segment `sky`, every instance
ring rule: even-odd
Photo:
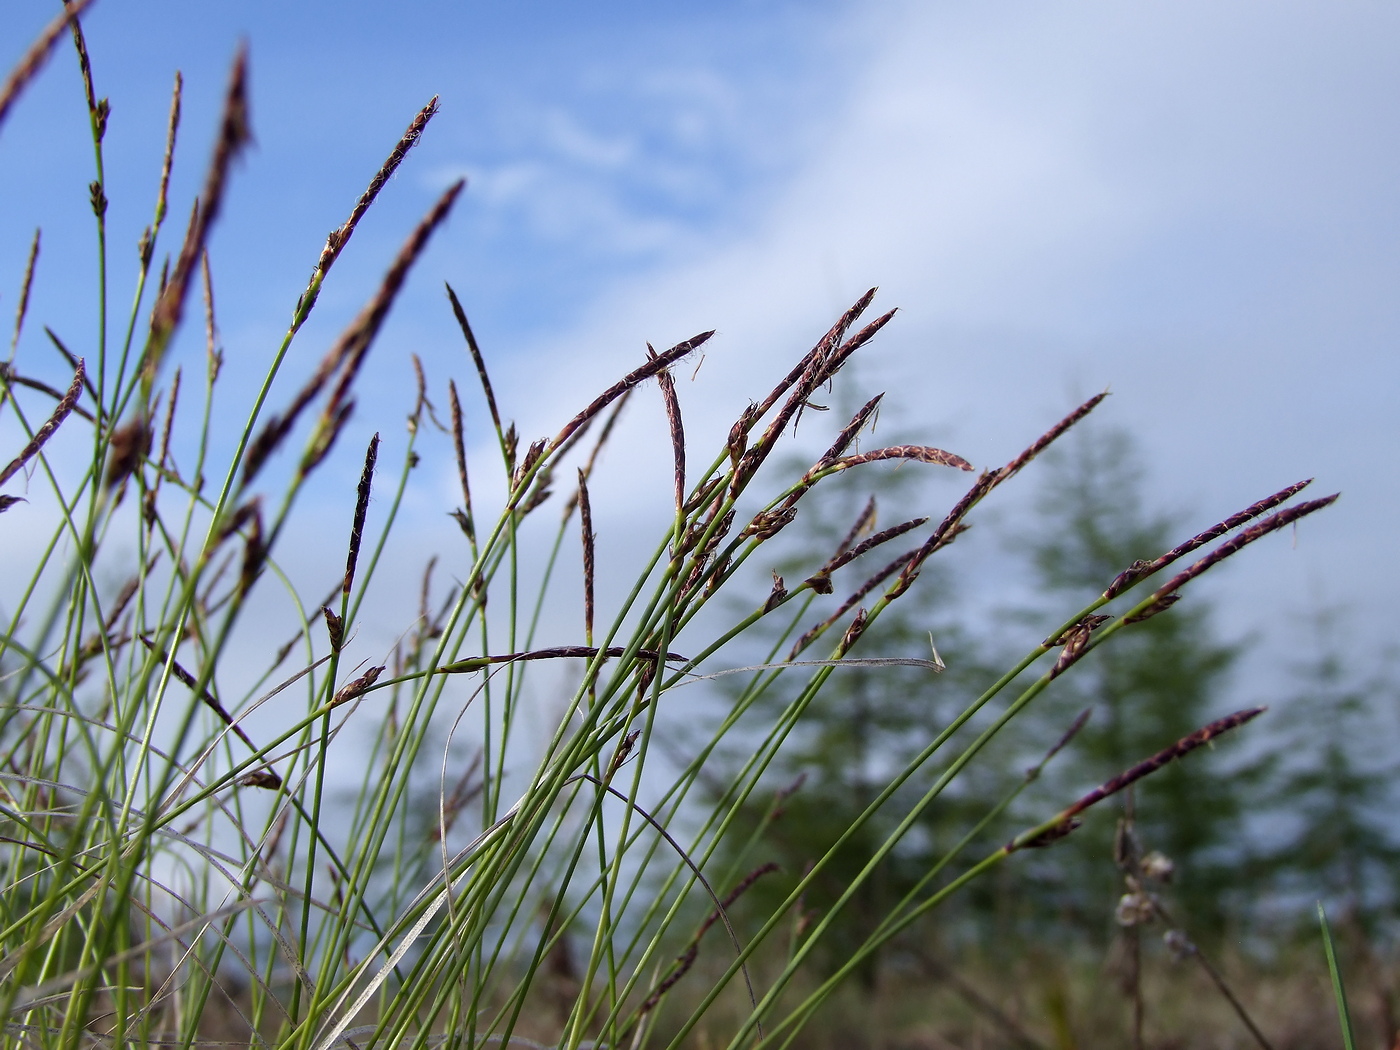
[[[857,383],[891,392],[891,438],[932,441],[982,466],[1000,465],[1079,400],[1108,387],[1103,416],[1139,437],[1153,501],[1200,528],[1301,477],[1344,497],[1333,509],[1240,558],[1215,590],[1232,633],[1260,632],[1283,655],[1283,625],[1321,603],[1345,605],[1363,650],[1397,642],[1396,618],[1400,354],[1400,64],[1393,60],[1400,8],[1373,2],[938,3],[724,0],[703,5],[519,3],[100,0],[85,21],[99,93],[113,99],[107,142],[115,287],[129,288],[139,231],[149,220],[174,69],[183,70],[187,97],[173,192],[178,222],[201,177],[231,56],[241,40],[251,49],[253,148],[239,165],[211,246],[222,342],[245,393],[274,349],[319,250],[414,112],[436,93],[442,109],[339,263],[288,371],[288,391],[371,292],[403,237],[447,184],[465,175],[469,189],[417,268],[373,354],[364,384],[383,399],[392,430],[412,403],[407,354],[419,352],[434,384],[470,374],[440,284],[450,280],[469,309],[507,411],[527,438],[552,432],[595,392],[641,361],[644,349],[717,328],[696,377],[678,376],[694,448],[711,448],[751,397],[757,399],[865,288],[879,285],[878,307],[902,311],[860,361]],[[0,132],[0,317],[10,314],[34,227],[45,234],[31,314],[79,348],[94,337],[90,298],[72,290],[94,279],[85,111],[70,49],[61,49]],[[660,406],[647,402],[634,412],[601,485],[604,533],[618,551],[667,522],[669,456]],[[447,542],[455,472],[445,460],[410,502],[409,529]],[[14,0],[0,8],[0,60],[12,63],[58,5]],[[33,323],[20,354],[45,355]],[[348,444],[380,424],[364,411]],[[348,461],[326,490],[358,471]]]

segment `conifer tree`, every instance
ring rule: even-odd
[[[1088,708],[1092,716],[1064,759],[1045,779],[1038,797],[1052,803],[1114,774],[1226,712],[1228,673],[1240,652],[1240,643],[1223,638],[1206,596],[1198,591],[1162,614],[1134,626],[1054,683],[1037,715],[1021,724],[1028,752],[1077,711]],[[1046,623],[1100,593],[1114,576],[1138,559],[1155,557],[1193,529],[1146,505],[1143,479],[1129,434],[1090,425],[1045,458],[1034,516],[1014,537],[1032,567],[1030,610],[1044,610]],[[1245,852],[1242,788],[1253,774],[1236,756],[1216,752],[1193,757],[1190,766],[1170,766],[1115,803],[1120,815],[1129,804],[1141,849],[1160,852],[1174,864],[1174,900],[1193,931],[1223,931]],[[1095,940],[1112,928],[1112,912],[1123,883],[1114,863],[1115,823],[1106,813],[1022,868],[1023,890],[1016,895],[1028,917],[1065,917]]]
[[[1266,880],[1275,890],[1277,904],[1325,899],[1331,908],[1370,933],[1392,912],[1398,897],[1395,873],[1400,863],[1400,837],[1394,830],[1397,776],[1400,772],[1394,718],[1398,689],[1387,668],[1367,670],[1362,659],[1348,651],[1341,628],[1342,612],[1334,607],[1314,614],[1288,673],[1293,689],[1278,700],[1280,739],[1261,800],[1273,841],[1257,862],[1258,881]]]
[[[770,773],[770,790],[746,814],[749,849],[730,863],[730,881],[759,863],[777,861],[784,873],[759,880],[745,896],[760,908],[776,903],[863,809],[888,769],[899,767],[1048,628],[1095,596],[1132,561],[1160,554],[1193,529],[1147,507],[1129,436],[1099,428],[1069,439],[1067,448],[1040,465],[1039,498],[1016,530],[1013,548],[1026,561],[1020,607],[1014,615],[971,618],[959,595],[957,548],[929,565],[914,588],[886,612],[861,642],[859,657],[929,655],[930,634],[948,668],[936,677],[921,670],[849,668],[835,674],[796,730]],[[827,933],[826,958],[838,961],[865,938],[872,922],[1009,793],[1086,707],[1093,717],[1014,809],[968,850],[972,857],[1095,785],[1225,713],[1227,677],[1240,646],[1219,637],[1205,595],[1198,594],[1122,634],[1058,680],[927,813],[919,834],[909,836]],[[1053,922],[1095,945],[1110,931],[1123,880],[1114,863],[1115,820],[1105,811],[1049,851],[1031,851],[992,880],[981,881],[916,935],[924,947],[972,938],[1010,950]],[[1134,798],[1137,833],[1145,851],[1158,850],[1177,865],[1174,901],[1203,939],[1224,930],[1245,849],[1242,790],[1252,774],[1229,747],[1195,756],[1188,767],[1168,767],[1142,786]],[[829,556],[876,488],[881,528],[938,504],[912,470],[850,476],[804,508],[785,536],[792,556],[772,569],[801,579]],[[823,916],[904,809],[898,795],[888,805],[889,819],[870,823],[825,869],[821,881],[804,899],[805,916]],[[898,550],[835,581],[837,600]],[[747,755],[719,756],[737,767]],[[935,776],[945,760],[934,758],[928,776]],[[792,929],[800,933],[807,919],[797,914]],[[862,976],[876,980],[878,960]],[[717,792],[729,781],[717,772]]]
[[[873,799],[875,792],[996,676],[980,658],[977,640],[958,617],[955,576],[944,557],[928,562],[915,585],[861,639],[856,656],[936,659],[946,664],[944,671],[893,666],[843,668],[831,678],[795,730],[769,773],[769,793],[756,798],[743,818],[750,834],[732,834],[730,842],[759,839],[730,864],[730,881],[759,863],[776,862],[782,870],[755,883],[739,905],[763,913],[785,897],[813,859],[821,856]],[[918,469],[876,467],[838,478],[804,500],[798,518],[786,531],[787,555],[768,567],[778,576],[802,580],[825,562],[860,522],[858,540],[916,516],[940,514],[952,491]],[[823,940],[821,954],[828,963],[843,961],[893,905],[999,796],[1007,777],[974,764],[928,815],[920,834],[907,838],[846,908]],[[818,883],[804,896],[801,914],[792,917],[794,935],[800,935],[817,918],[824,917],[907,808],[907,792],[897,796],[826,865]],[[792,641],[886,563],[923,540],[924,527],[837,571],[831,596],[793,619],[786,637],[775,624],[768,639],[778,659],[787,655]],[[883,957],[878,956],[858,974],[867,986],[877,979]],[[777,691],[762,701],[767,716],[791,698]],[[718,766],[742,764],[748,755],[737,752],[718,757]],[[821,659],[831,647],[829,639],[798,658]],[[714,777],[715,794],[721,793],[729,778]]]

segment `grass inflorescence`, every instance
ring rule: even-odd
[[[410,233],[376,289],[303,383],[289,394],[282,367],[360,220],[435,117],[437,98],[424,105],[323,248],[222,463],[211,438],[211,405],[225,387],[207,242],[249,132],[246,56],[235,58],[212,157],[182,240],[157,273],[183,84],[177,76],[153,220],[140,240],[132,312],[121,329],[110,326],[102,148],[108,103],[97,96],[79,22],[80,0],[33,47],[0,95],[0,121],[67,28],[77,45],[98,165],[90,201],[99,232],[99,327],[90,356],[76,357],[49,331],[72,373],[52,383],[34,373],[21,335],[30,284],[45,277],[34,238],[0,404],[24,438],[0,478],[46,487],[45,510],[0,494],[0,528],[50,529],[29,565],[8,565],[0,664],[0,1039],[17,1046],[201,1045],[207,1039],[299,1050],[453,1045],[680,1046],[708,1015],[729,1018],[728,1046],[785,1046],[863,961],[993,866],[1067,836],[1095,804],[1259,713],[1244,710],[1173,743],[978,862],[964,859],[965,837],[898,902],[835,973],[814,980],[807,964],[834,918],[991,740],[1060,675],[1134,625],[1168,610],[1202,572],[1335,498],[1288,504],[1303,485],[1290,486],[1151,561],[1136,563],[1037,641],[886,782],[766,919],[739,927],[728,912],[774,865],[721,846],[823,685],[844,666],[879,667],[858,646],[986,499],[1104,400],[1090,398],[1001,467],[979,472],[959,454],[917,443],[853,451],[881,403],[870,398],[808,469],[785,475],[774,453],[816,395],[894,316],[892,309],[857,329],[876,293],[865,293],[763,399],[746,408],[708,459],[689,447],[672,370],[710,340],[710,331],[647,355],[548,437],[525,443],[504,415],[460,296],[446,289],[492,429],[504,498],[474,504],[463,391],[448,381],[449,424],[437,422],[421,361],[405,456],[395,469],[381,463],[379,433],[365,450],[346,526],[344,575],[306,590],[288,558],[310,477],[339,449],[366,359],[395,300],[464,188],[454,183]],[[976,475],[953,505],[877,531],[871,502],[841,543],[790,587],[775,573],[767,600],[743,616],[722,601],[826,479],[884,461]],[[446,432],[460,485],[465,572],[443,589],[425,569],[417,613],[385,659],[354,658],[366,598],[384,563],[427,420]],[[673,459],[673,519],[631,568],[628,587],[601,581],[589,484],[624,403],[650,379],[660,389]],[[786,616],[787,626],[764,664],[748,668],[732,707],[685,756],[660,754],[657,718],[679,686],[719,672],[751,627]],[[906,808],[830,912],[787,929],[828,860],[893,800]],[[583,595],[575,638],[539,644],[540,613],[579,551]],[[256,651],[237,631],[279,583],[297,623],[286,646]],[[204,284],[206,343],[202,408],[175,343],[197,278]],[[571,692],[541,738],[527,670],[544,662],[571,666]],[[706,758],[742,731],[751,757],[718,797],[697,792]],[[525,525],[559,489],[562,513],[542,551]],[[1222,540],[1167,583],[1150,582],[1177,559]],[[762,706],[781,678],[802,679],[787,704]],[[545,566],[537,594],[526,594],[522,563]],[[441,740],[446,724],[473,750],[468,760]],[[987,799],[986,826],[1002,816],[1008,800]],[[941,660],[891,660],[937,673]],[[998,712],[959,732],[996,700]]]

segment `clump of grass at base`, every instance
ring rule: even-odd
[[[398,467],[383,466],[378,433],[363,454],[342,441],[350,415],[399,410],[357,395],[357,378],[394,301],[464,188],[452,185],[411,232],[380,283],[300,387],[289,386],[283,365],[358,222],[435,117],[436,98],[419,111],[321,253],[224,460],[211,433],[212,405],[228,384],[217,337],[207,238],[249,133],[244,57],[236,57],[204,185],[182,239],[162,269],[169,171],[181,114],[178,76],[152,221],[141,241],[130,316],[115,322],[107,308],[120,266],[109,266],[103,155],[107,117],[73,8],[69,13],[97,159],[91,199],[100,255],[95,353],[50,384],[20,315],[2,403],[26,437],[3,480],[29,469],[51,513],[6,497],[0,529],[51,527],[47,547],[7,585],[0,686],[0,859],[3,1040],[28,1046],[195,1045],[205,1038],[296,1049],[518,1042],[564,1046],[679,1045],[725,994],[747,1003],[724,1036],[730,1046],[786,1044],[868,954],[1021,848],[1052,846],[1100,800],[1257,713],[1231,715],[1162,750],[980,861],[954,848],[889,913],[835,975],[810,981],[805,965],[835,914],[999,731],[1093,650],[1180,600],[1187,585],[1222,559],[1332,501],[1293,502],[1294,485],[1124,574],[1042,636],[889,782],[766,920],[738,930],[727,910],[767,869],[715,873],[710,863],[774,757],[830,676],[862,661],[859,642],[957,537],[980,504],[1104,400],[1092,397],[1002,466],[978,472],[961,455],[918,444],[852,452],[879,400],[867,402],[808,471],[783,478],[772,453],[818,391],[895,316],[893,309],[861,325],[876,293],[863,295],[763,399],[742,412],[721,449],[690,449],[671,370],[709,340],[710,332],[648,354],[548,437],[524,443],[498,403],[460,296],[447,291],[495,438],[506,497],[497,507],[474,504],[459,386],[448,384],[450,454],[459,474],[462,578],[435,588],[426,570],[420,608],[391,654],[375,663],[351,660],[366,595],[388,554],[412,468],[428,450],[433,392],[422,370]],[[953,506],[869,536],[863,523],[799,584],[776,579],[764,604],[717,631],[705,610],[801,511],[804,496],[831,476],[889,460],[975,475]],[[597,585],[589,483],[622,405],[652,379],[662,396],[674,458],[673,519],[634,566],[625,598]],[[726,668],[727,647],[770,616],[789,626],[710,738],[677,764],[656,753],[656,719],[679,686]],[[913,777],[929,782],[828,915],[812,923],[759,978],[747,962],[789,936],[785,923],[828,859]],[[345,571],[307,591],[282,557],[302,525],[308,480],[333,456],[352,457],[360,485],[345,497]],[[703,762],[783,675],[804,682],[762,729],[729,792],[696,808]],[[531,667],[565,660],[575,675],[574,691],[521,773]],[[279,582],[296,631],[278,650],[250,654],[236,630]],[[564,574],[585,576],[574,638],[537,640],[538,613]],[[206,299],[202,404],[194,365],[174,346],[199,283]],[[352,800],[341,799],[347,731],[373,742]],[[475,758],[449,770],[439,736],[445,723],[476,744]],[[1,118],[61,34],[50,34],[6,87]],[[425,820],[414,785],[425,769],[440,774],[435,813]],[[668,997],[705,973],[706,987],[686,990],[687,1016],[657,1024]],[[563,502],[563,512],[542,550],[524,524]],[[971,740],[957,731],[996,699],[1004,708]],[[538,593],[524,594],[521,564],[546,565]],[[1168,567],[1217,540],[1222,543],[1163,583]],[[723,952],[727,962],[696,969],[697,955]],[[986,799],[989,822],[1005,800]]]

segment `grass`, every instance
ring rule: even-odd
[[[833,997],[799,1040],[804,1050],[832,1050],[853,1046],[952,1048],[989,1047],[1035,1050],[1133,1046],[1133,1015],[1121,984],[1121,968],[1084,953],[1045,947],[1011,957],[985,951],[942,955],[948,962],[901,970],[871,992],[847,985]],[[1254,959],[1227,954],[1220,961],[1233,987],[1248,1000],[1276,1050],[1343,1046],[1325,965],[1317,966],[1318,946],[1312,943],[1305,952],[1289,952],[1265,968]],[[1148,947],[1142,992],[1147,1016],[1145,1043],[1150,1047],[1242,1050],[1258,1045],[1240,1024],[1232,1009],[1190,965],[1176,962],[1156,942]],[[736,1002],[731,1013],[702,1022],[696,1045],[715,1045],[741,1008]],[[1357,1025],[1357,1045],[1385,1046],[1384,1029],[1372,1017]]]
[[[31,564],[7,570],[0,658],[0,1007],[6,1044],[42,1047],[233,1044],[319,1050],[337,1046],[786,1046],[836,999],[846,975],[965,886],[1028,848],[1046,848],[1072,831],[1094,805],[1259,712],[1240,712],[1173,743],[980,860],[953,848],[830,978],[815,977],[808,962],[835,915],[1006,724],[1092,651],[1174,604],[1199,574],[1336,498],[1296,502],[1293,485],[1123,574],[1042,635],[885,786],[769,916],[738,930],[728,909],[766,869],[712,863],[789,734],[832,674],[860,665],[859,641],[962,531],[977,507],[1103,400],[1078,406],[1005,466],[978,472],[960,456],[920,444],[852,452],[880,402],[867,402],[808,471],[783,477],[773,453],[810,401],[895,314],[864,321],[875,291],[860,298],[697,466],[670,371],[711,338],[707,332],[641,360],[548,437],[524,443],[498,403],[461,299],[447,289],[494,438],[505,498],[492,506],[473,499],[461,392],[451,383],[446,434],[459,474],[462,577],[443,589],[425,572],[420,609],[386,659],[365,660],[355,639],[417,464],[437,423],[421,365],[407,446],[396,466],[382,464],[378,434],[362,454],[340,441],[352,412],[397,412],[356,387],[363,364],[399,291],[463,188],[454,184],[409,234],[377,288],[299,388],[289,388],[283,364],[357,224],[435,116],[436,99],[419,112],[319,256],[224,459],[210,425],[230,367],[218,347],[206,241],[248,133],[245,60],[235,59],[213,155],[183,239],[167,250],[167,187],[181,111],[177,76],[165,160],[125,319],[111,312],[103,154],[107,104],[96,92],[74,4],[2,89],[0,120],[69,28],[88,105],[96,168],[91,197],[99,244],[98,327],[92,361],[59,350],[69,371],[60,384],[40,378],[25,317],[29,281],[46,279],[35,239],[0,404],[20,445],[2,480],[43,490],[31,504],[6,494],[0,529],[49,530]],[[877,534],[864,516],[824,565],[736,620],[717,601],[826,478],[885,460],[971,473],[971,485],[952,507]],[[673,521],[631,568],[632,585],[598,587],[589,485],[622,406],[652,379],[663,398],[674,459]],[[705,742],[676,762],[657,751],[658,714],[682,685],[725,669],[747,630],[773,616],[789,627]],[[354,458],[360,477],[341,536],[345,572],[307,587],[284,552],[319,519],[307,509],[307,482],[333,456]],[[802,893],[832,856],[908,783],[927,784],[829,913],[792,932]],[[800,676],[802,688],[746,743],[753,756],[720,800],[697,804],[701,766],[782,676]],[[576,572],[584,582],[577,634],[565,644],[540,645],[541,610]],[[567,665],[572,693],[541,739],[530,703],[534,664]],[[277,651],[254,650],[238,630],[269,607],[293,618],[294,635]],[[202,285],[206,342],[202,360],[175,347]],[[959,732],[981,710],[996,712],[977,733]],[[535,592],[523,566],[545,566]],[[938,661],[902,659],[935,675]]]

